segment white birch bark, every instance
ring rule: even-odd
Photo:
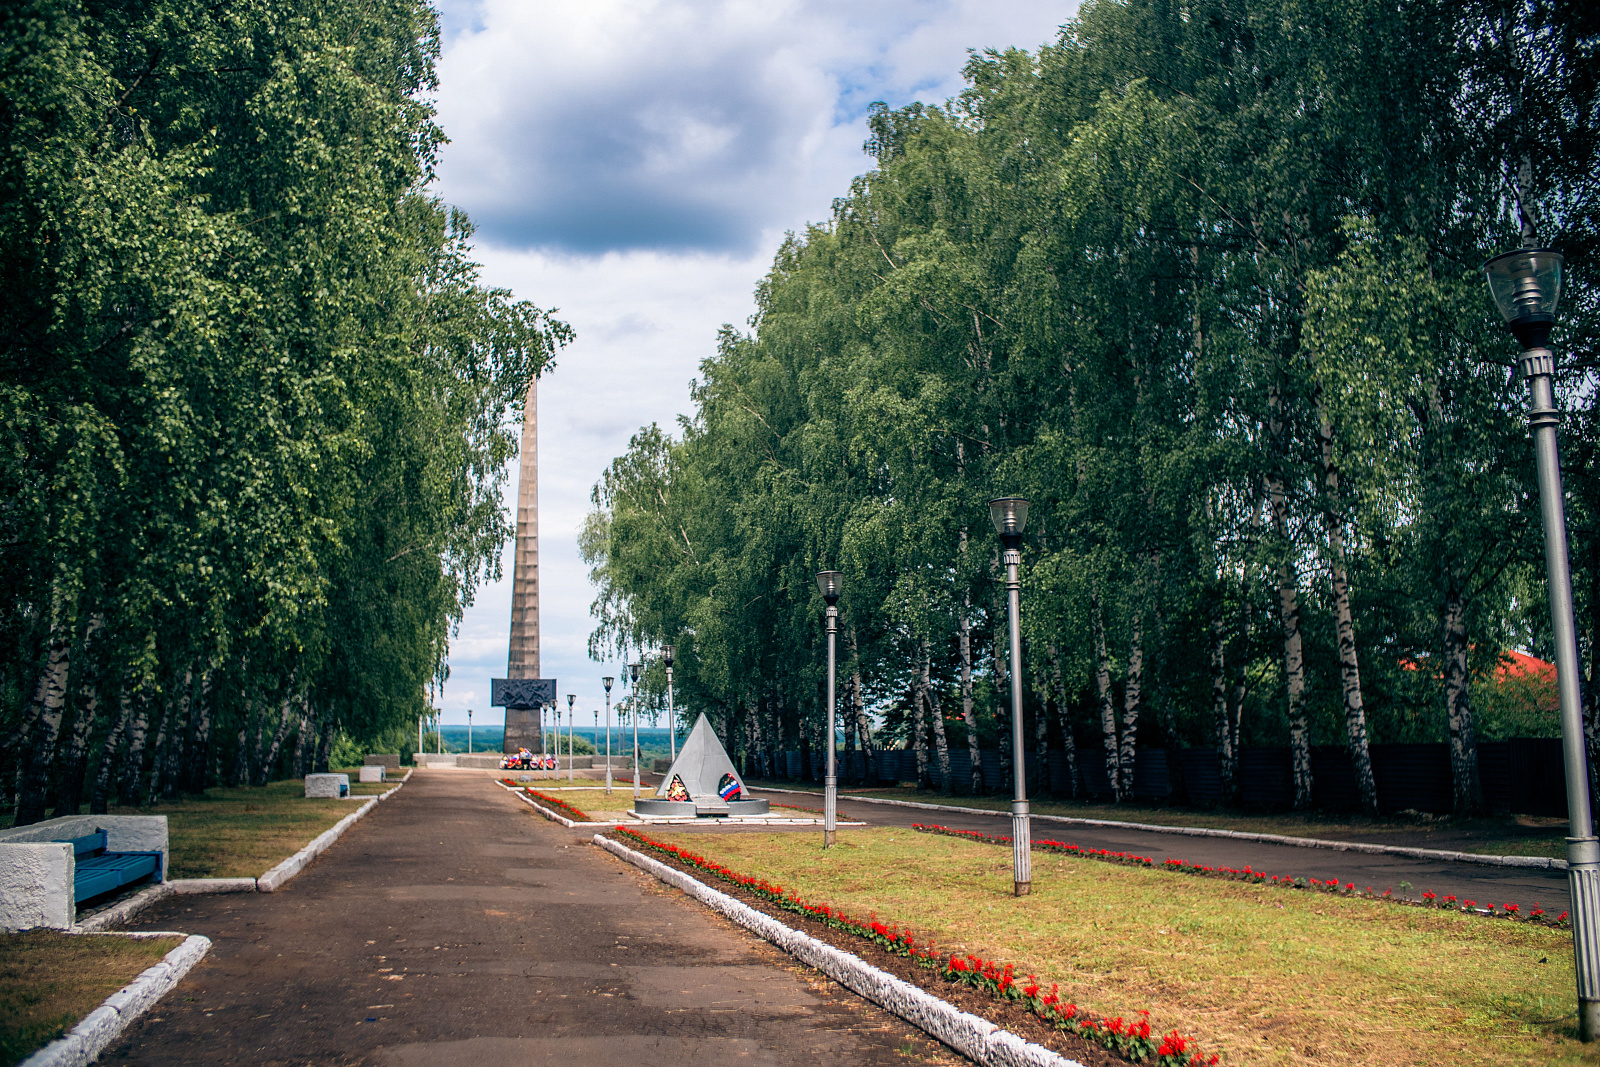
[[[1468,648],[1465,601],[1460,592],[1452,587],[1447,591],[1441,617],[1443,631],[1444,687],[1453,782],[1455,813],[1461,815],[1479,814],[1483,807],[1483,801],[1468,676]]]
[[[1101,726],[1107,774],[1114,799],[1120,800],[1122,796],[1121,774],[1115,706],[1111,686],[1110,666],[1105,633],[1102,603],[1097,588],[1091,593],[1092,637],[1094,645],[1096,686],[1100,710]]]
[[[1121,774],[1119,800],[1131,800],[1135,780],[1136,744],[1143,697],[1143,643],[1142,622],[1136,613],[1132,623],[1119,754]]]

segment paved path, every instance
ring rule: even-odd
[[[874,1065],[964,1062],[891,1016],[792,962],[790,958],[539,816],[482,774],[419,770],[401,793],[371,813],[280,893],[170,898],[139,918],[138,927],[202,933],[215,941],[211,955],[101,1059],[116,1064],[364,1064],[410,1067],[561,1065],[805,1064]]]
[[[1067,841],[1090,848],[1132,852],[1156,859],[1177,858],[1207,865],[1240,868],[1247,866],[1271,874],[1328,879],[1337,876],[1343,882],[1400,892],[1400,882],[1410,882],[1412,896],[1428,891],[1486,904],[1517,903],[1525,912],[1535,903],[1555,915],[1568,908],[1567,876],[1565,871],[1534,868],[1504,868],[1390,855],[1373,855],[1231,839],[1169,834],[1053,822],[1040,819],[1033,822],[1033,837]],[[1009,834],[1009,812],[981,815],[840,799],[840,810],[871,825],[908,827],[913,823],[930,823],[993,834]],[[821,808],[821,798],[770,792],[768,798]]]

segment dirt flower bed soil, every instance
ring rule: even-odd
[[[590,816],[585,812],[579,809],[560,798],[525,787],[520,787],[510,779],[501,779],[502,783],[514,789],[519,788],[530,797],[561,812],[576,821],[585,822],[590,821]]]
[[[1032,976],[1018,976],[1012,967],[970,955],[942,953],[932,941],[873,917],[859,921],[829,906],[806,901],[760,879],[740,875],[683,848],[618,825],[613,835],[625,844],[710,885],[749,906],[925,990],[959,1008],[1089,1067],[1123,1067],[1130,1062],[1168,1067],[1215,1067],[1219,1057],[1202,1055],[1193,1040],[1176,1034],[1153,1035],[1145,1011],[1130,1019],[1097,1017],[1061,1002],[1053,989],[1042,989]]]

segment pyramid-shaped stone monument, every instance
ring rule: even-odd
[[[768,814],[769,801],[750,797],[724,748],[703,712],[699,717],[654,798],[637,800],[634,811],[642,815],[670,815],[708,817]]]

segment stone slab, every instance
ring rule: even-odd
[[[362,766],[359,770],[359,781],[364,783],[371,782],[380,783],[386,781],[385,774],[388,769],[386,765],[369,765]]]
[[[349,775],[342,773],[327,773],[323,774],[307,774],[304,780],[304,795],[308,798],[329,798],[336,799],[349,793]]]
[[[364,764],[368,766],[382,766],[398,772],[400,767],[400,755],[396,753],[368,753],[364,759]]]

